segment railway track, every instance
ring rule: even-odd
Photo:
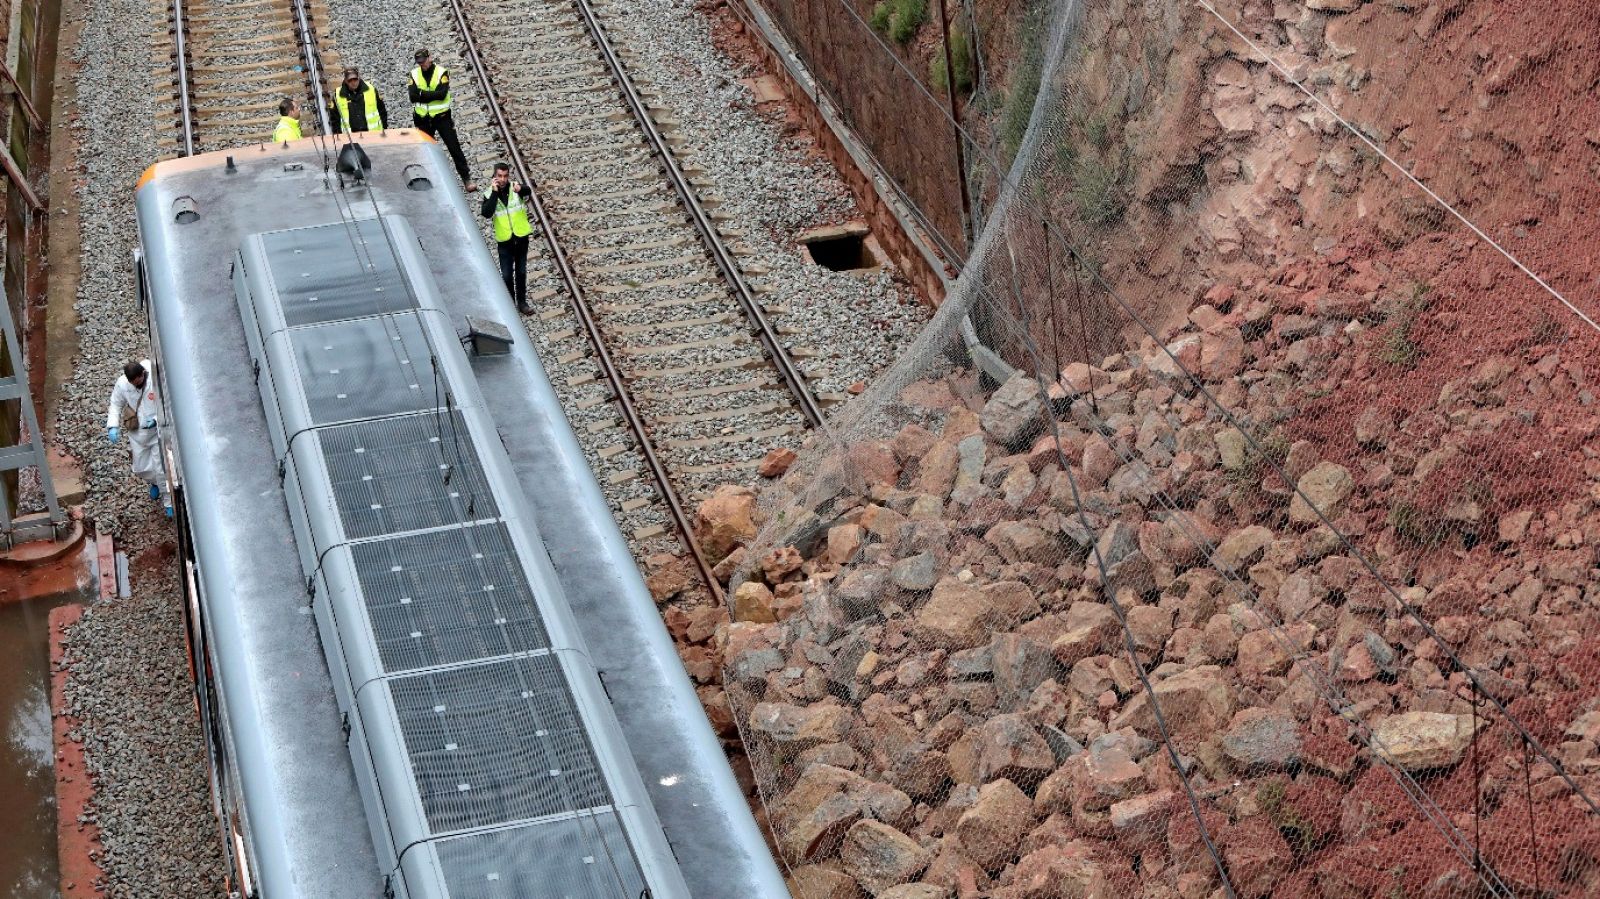
[[[654,487],[620,503],[622,516],[659,507],[668,524],[633,528],[635,545],[676,529],[713,594],[717,584],[692,538],[688,508],[717,484],[750,473],[773,445],[797,445],[806,428],[823,422],[822,403],[843,397],[815,397],[801,368],[785,349],[757,288],[749,284],[711,205],[697,197],[691,171],[674,158],[671,122],[655,117],[646,93],[635,84],[590,0],[473,0],[450,0],[464,59],[489,102],[491,124],[506,147],[519,180],[535,188],[534,212],[550,248],[548,262],[571,300],[576,327],[547,333],[547,348],[563,363],[591,354],[597,370],[591,378],[605,386],[579,402],[579,407],[613,401],[621,420],[599,425],[630,434],[642,467]],[[602,457],[628,452],[625,441],[601,450]]]
[[[304,119],[307,135],[327,129],[323,83],[324,66],[338,67],[339,59],[316,23],[327,20],[328,12],[320,0],[171,0],[166,4],[167,32],[157,36],[156,46],[166,45],[170,62],[177,129],[157,142],[164,155],[184,155],[268,141],[278,117],[278,102],[286,96],[297,97],[313,116]]]

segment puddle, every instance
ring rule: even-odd
[[[0,604],[0,671],[0,833],[7,836],[0,840],[0,895],[17,899],[57,899],[59,882],[55,826],[52,725],[49,703],[48,611],[55,606],[80,597],[73,595],[56,598]]]

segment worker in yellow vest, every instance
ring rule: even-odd
[[[428,49],[417,49],[413,55],[417,66],[412,70],[408,88],[413,107],[414,124],[417,129],[443,143],[450,154],[458,174],[469,192],[477,191],[477,186],[469,178],[467,162],[453,124],[448,71],[442,66],[436,65]]]
[[[525,314],[532,313],[526,299],[527,255],[532,228],[528,217],[527,202],[531,197],[531,188],[511,181],[509,167],[506,163],[495,163],[490,190],[482,202],[481,216],[492,220],[494,235],[497,242],[500,271],[508,292],[514,297],[519,311]]]
[[[364,82],[358,69],[352,66],[344,69],[342,83],[334,92],[330,111],[333,130],[335,134],[347,132],[353,134],[371,131],[384,131],[389,120],[385,103],[374,86]]]
[[[280,118],[274,130],[272,140],[274,144],[281,144],[291,140],[301,139],[302,135],[298,103],[292,98],[285,98],[279,102]]]

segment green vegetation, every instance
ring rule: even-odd
[[[956,90],[963,94],[970,93],[973,87],[973,51],[967,35],[959,25],[951,28],[951,58],[956,74]],[[937,50],[930,64],[930,82],[936,92],[948,92],[948,79],[945,69],[945,62],[942,50]]]
[[[1415,545],[1430,547],[1438,545],[1443,539],[1443,530],[1436,518],[1423,510],[1419,505],[1408,499],[1398,499],[1391,505],[1387,519],[1389,524],[1399,537]]]
[[[1421,313],[1426,309],[1431,288],[1417,281],[1410,286],[1410,296],[1402,300],[1389,317],[1390,328],[1384,336],[1377,355],[1380,362],[1405,368],[1414,368],[1422,355],[1422,351],[1412,337],[1412,331]]]
[[[1294,852],[1302,856],[1315,851],[1327,836],[1318,833],[1314,825],[1310,822],[1287,800],[1285,782],[1273,779],[1257,788],[1256,799],[1258,803]]]
[[[1043,56],[1041,14],[1035,9],[1026,17],[1021,28],[1024,48],[1021,59],[1013,73],[1001,114],[1000,135],[1007,161],[1014,159],[1028,126],[1040,86],[1043,69]]]
[[[1119,220],[1126,209],[1127,203],[1121,183],[1121,174],[1109,164],[1094,156],[1077,156],[1071,169],[1072,177],[1071,197],[1078,217],[1087,224],[1101,226],[1112,224]]]
[[[1240,488],[1259,488],[1270,467],[1283,465],[1289,454],[1290,440],[1278,429],[1259,424],[1251,432],[1243,464],[1236,468],[1225,469],[1224,476],[1231,483]]]
[[[874,7],[869,21],[873,29],[887,36],[897,44],[905,45],[914,37],[918,30],[927,20],[927,7],[926,0],[882,0]]]

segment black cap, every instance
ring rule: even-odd
[[[414,61],[419,63],[424,59],[431,55],[429,50],[425,48],[418,48],[414,54]]]

